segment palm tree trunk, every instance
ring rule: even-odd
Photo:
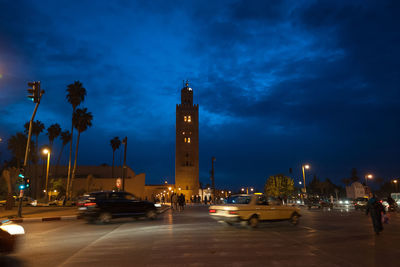
[[[63,145],[60,151],[56,164],[54,174],[54,178],[57,178],[57,175],[58,167],[60,163],[61,158],[63,151],[63,150],[65,146],[66,145]]]
[[[68,200],[70,196],[69,194],[70,190],[69,189],[71,173],[71,167],[72,149],[73,135],[73,131],[74,127],[72,122],[71,127],[71,135],[70,148],[69,155],[68,172],[67,178],[66,193],[66,199]],[[73,108],[73,115],[75,112],[75,108]]]
[[[112,178],[114,178],[114,158],[115,150],[113,150],[113,154],[112,167]]]
[[[78,131],[77,141],[76,146],[75,154],[74,165],[71,178],[71,183],[69,188],[70,190],[70,196],[72,196],[72,188],[75,177],[77,164],[78,150],[80,136],[80,132]]]

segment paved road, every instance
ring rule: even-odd
[[[381,235],[375,237],[369,218],[357,211],[346,212],[336,211],[304,210],[300,225],[295,227],[286,222],[267,223],[254,230],[238,225],[231,227],[219,224],[209,218],[205,207],[191,207],[180,213],[168,211],[155,221],[120,219],[108,225],[92,225],[80,220],[76,221],[66,221],[31,223],[24,224],[27,234],[17,253],[0,259],[1,266],[166,266],[364,266],[400,266],[400,214],[392,214],[390,223]]]

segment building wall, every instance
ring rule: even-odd
[[[115,178],[112,178],[112,166],[78,166],[76,176],[73,183],[72,192],[73,196],[79,195],[83,192],[88,192],[102,190],[113,190],[116,186],[117,179],[121,177],[122,171],[122,167],[115,167],[114,172]],[[145,173],[137,174],[129,167],[127,169],[127,176],[125,180],[125,191],[132,193],[136,196],[143,199],[145,196]],[[57,171],[55,166],[51,166],[49,173],[49,181],[54,178],[62,179],[64,184],[65,186],[67,181],[68,166],[57,166]],[[39,179],[45,180],[45,172],[39,167]],[[87,179],[89,175],[91,178]]]
[[[193,91],[187,84],[181,91],[181,104],[176,105],[176,143],[175,166],[175,188],[185,194],[186,199],[190,199],[193,195],[197,195],[199,191],[199,137],[198,130],[199,126],[198,105],[193,105]]]
[[[355,182],[350,185],[351,186],[346,186],[346,194],[347,198],[351,198],[353,199],[366,196],[366,191],[364,187],[361,183],[357,182]]]

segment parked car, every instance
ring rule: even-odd
[[[133,194],[126,192],[104,191],[90,193],[83,206],[79,207],[78,209],[83,217],[89,222],[109,223],[112,218],[129,217],[146,217],[150,219],[155,219],[157,216],[157,210],[155,206],[152,202],[138,200]]]
[[[23,227],[8,220],[5,220],[0,222],[0,254],[12,253],[15,250],[16,246],[17,240],[20,236],[25,234],[24,228]]]
[[[24,196],[23,199],[22,205],[25,206],[37,206],[37,200],[34,199],[28,196]],[[13,196],[14,200],[14,206],[18,206],[19,204],[20,198],[16,196]],[[5,206],[6,204],[6,200],[1,200],[0,202],[0,206]]]
[[[295,225],[298,223],[300,215],[300,209],[295,207],[283,205],[281,201],[275,201],[272,199],[267,199],[265,195],[260,194],[249,195],[245,194],[234,195],[226,199],[225,204],[215,205],[211,205],[209,208],[209,213],[211,217],[219,221],[227,222],[230,225],[236,222],[247,222],[248,225],[252,227],[256,227],[260,221],[271,221],[288,220]]]
[[[366,209],[368,201],[368,198],[364,197],[358,197],[360,198],[356,198],[355,201],[354,206],[356,210],[361,210]]]

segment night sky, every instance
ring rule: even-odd
[[[34,105],[27,97],[27,81],[40,80],[45,93],[36,116],[47,127],[56,122],[65,130],[70,130],[72,108],[65,98],[67,85],[79,79],[87,90],[87,96],[81,107],[87,107],[94,117],[92,128],[82,134],[78,165],[112,164],[112,150],[109,144],[113,136],[128,137],[128,165],[138,173],[146,172],[147,183],[161,183],[166,176],[171,183],[174,178],[175,125],[175,105],[180,102],[181,81],[188,79],[194,91],[194,102],[200,105],[200,181],[208,184],[212,156],[216,157],[215,168],[216,184],[221,187],[262,186],[268,176],[293,169],[293,177],[298,182],[303,162],[312,165],[307,177],[315,174],[322,179],[329,178],[337,183],[349,176],[352,168],[357,168],[361,177],[367,172],[388,179],[399,176],[400,120],[400,1],[205,1],[70,1],[0,1],[0,136],[4,141],[0,143],[1,161],[9,157],[6,142],[9,137],[19,131],[30,118]],[[42,134],[40,144],[46,144],[47,136]],[[120,164],[121,148],[116,154]],[[67,149],[65,149],[64,165],[67,161]],[[61,143],[59,139],[55,141],[58,149]]]

